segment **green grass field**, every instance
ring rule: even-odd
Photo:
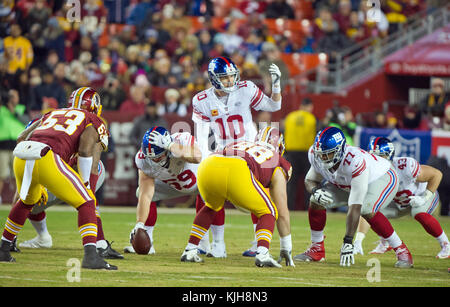
[[[367,253],[376,246],[377,237],[372,231],[367,235],[363,245],[365,254],[356,256],[355,265],[348,267],[339,267],[339,252],[345,230],[345,213],[329,213],[325,232],[326,262],[320,263],[296,263],[296,267],[270,268],[259,268],[254,265],[254,259],[241,256],[242,252],[248,248],[253,237],[251,221],[250,217],[233,209],[227,210],[225,233],[228,259],[215,259],[204,257],[205,263],[180,263],[180,257],[187,242],[194,215],[194,209],[177,209],[159,208],[158,219],[154,234],[156,254],[146,256],[125,254],[125,260],[110,260],[109,262],[118,266],[118,271],[91,270],[81,269],[79,282],[70,282],[67,276],[73,276],[71,261],[82,260],[83,250],[77,228],[77,215],[75,210],[67,206],[49,208],[47,214],[48,227],[53,239],[53,249],[22,249],[22,253],[13,253],[17,263],[0,263],[0,286],[36,287],[74,286],[115,287],[153,287],[318,287],[331,287],[354,286],[369,287],[448,287],[450,283],[450,274],[446,271],[450,264],[450,259],[440,260],[434,258],[440,249],[437,241],[426,233],[418,222],[409,217],[391,221],[397,232],[411,250],[414,260],[414,269],[394,269],[395,255],[392,251],[386,254],[374,256]],[[129,233],[134,226],[135,216],[134,208],[102,208],[101,212],[106,238],[114,242],[112,247],[121,252],[128,243]],[[292,212],[291,217],[293,248],[294,254],[302,253],[309,245],[310,237],[307,212]],[[19,242],[32,238],[36,234],[28,221],[17,238]],[[379,260],[379,282],[369,282],[367,276],[376,268],[369,265]],[[278,259],[279,247],[279,235],[275,232],[270,253]],[[0,219],[2,227],[11,207],[2,204],[0,208]],[[450,234],[450,217],[437,217],[446,232]]]

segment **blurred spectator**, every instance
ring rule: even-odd
[[[196,36],[191,34],[184,37],[181,43],[179,48],[175,50],[175,61],[181,60],[179,59],[189,57],[191,63],[194,67],[198,67],[201,62],[203,55],[199,45],[199,40]]]
[[[225,55],[229,56],[235,51],[239,48],[244,41],[243,37],[238,34],[239,24],[239,20],[235,19],[230,22],[227,27],[225,32],[222,33],[218,32],[214,38],[214,42],[223,44]]]
[[[172,65],[170,59],[166,57],[162,57],[154,62],[153,66],[153,70],[149,74],[149,80],[153,87],[154,86],[163,87],[167,87],[172,86],[177,87],[178,81],[176,77],[171,71]]]
[[[419,105],[421,111],[424,115],[432,117],[443,117],[444,113],[445,104],[450,100],[450,96],[448,92],[446,92],[444,80],[440,78],[431,78],[431,85],[430,92],[427,97],[422,100]]]
[[[308,151],[314,140],[317,130],[317,120],[313,113],[314,105],[310,98],[306,98],[302,100],[299,109],[291,112],[287,115],[284,124],[284,133],[286,149],[285,157],[292,165],[293,170],[291,179],[289,180],[287,188],[288,198],[288,206],[290,210],[301,208],[307,208],[308,194],[304,185],[304,178],[309,169],[310,165],[308,158]],[[304,197],[302,200],[297,199],[299,189]]]
[[[188,7],[188,14],[192,16],[214,16],[213,1],[214,0],[192,0],[194,1],[190,1],[190,3]]]
[[[345,33],[349,39],[350,39],[356,42],[360,42],[369,38],[370,37],[370,33],[369,29],[366,25],[365,23],[360,21],[358,16],[358,12],[354,11],[353,10],[350,14],[349,19],[349,24],[345,31]]]
[[[48,70],[44,70],[42,74],[42,82],[34,88],[34,96],[35,100],[33,106],[30,108],[33,110],[42,110],[43,101],[44,97],[52,97],[56,99],[58,103],[58,107],[66,107],[66,94],[64,88],[57,82],[56,82],[52,71]]]
[[[101,98],[101,102],[104,110],[118,110],[121,105],[126,99],[126,93],[122,88],[118,79],[111,76],[105,79],[104,86],[99,90],[99,94]]]
[[[21,35],[22,32],[20,24],[12,24],[10,30],[11,28],[11,35],[7,37],[3,40],[3,45],[5,57],[8,66],[7,73],[11,75],[15,75],[18,70],[24,71],[28,70],[32,63],[34,54],[30,41],[25,37]]]
[[[273,43],[265,42],[262,47],[263,54],[258,63],[258,68],[259,72],[263,79],[264,84],[264,88],[267,92],[267,90],[271,89],[271,78],[268,72],[269,67],[272,63],[276,64],[279,68],[281,72],[281,89],[283,90],[284,86],[286,85],[290,75],[289,70],[285,62],[281,59],[281,55],[280,51],[277,46]]]
[[[313,31],[313,36],[316,41],[318,41],[324,36],[326,32],[331,32],[338,31],[339,27],[338,23],[333,18],[331,10],[327,7],[322,7],[317,11],[317,16],[314,20]]]
[[[393,113],[389,112],[386,114],[387,122],[386,128],[389,129],[397,129],[398,127],[398,121],[396,117]]]
[[[351,1],[349,0],[339,0],[339,8],[337,12],[335,13],[333,17],[336,21],[337,22],[341,32],[346,33],[348,28],[350,27],[350,15],[352,11]]]
[[[273,19],[280,18],[295,19],[295,13],[293,8],[288,4],[286,0],[273,0],[272,2],[267,5],[265,13],[267,19],[268,18],[275,18]]]
[[[177,115],[181,117],[187,116],[187,106],[179,101],[180,97],[180,93],[176,89],[172,88],[170,88],[165,91],[164,97],[166,102],[161,104],[157,104],[158,108],[157,109],[157,113],[160,117],[168,113],[176,114]]]
[[[150,14],[154,11],[155,7],[155,2],[157,1],[151,0],[143,0],[139,2],[133,7],[132,7],[129,15],[126,19],[126,23],[130,25],[138,26],[148,18],[149,14]]]
[[[18,136],[23,130],[26,124],[29,120],[29,118],[25,112],[26,109],[24,105],[19,104],[20,98],[17,90],[11,89],[6,93],[2,92],[0,99],[0,146],[0,204],[2,203],[1,198],[1,194],[5,180],[13,176],[12,170],[13,160],[13,156],[12,152],[16,144],[16,140]]]
[[[200,60],[199,67],[201,67],[209,62],[209,58],[208,55],[213,48],[214,45],[211,37],[210,32],[205,29],[203,29],[197,34],[199,39],[199,48],[202,53],[202,59]]]
[[[142,140],[142,138],[147,130],[151,127],[156,126],[162,126],[170,130],[165,119],[159,116],[158,117],[156,103],[152,101],[146,104],[146,105],[144,114],[135,119],[133,123],[133,126],[130,132],[130,141],[136,148],[140,148]]]
[[[60,60],[65,61],[65,38],[63,29],[60,26],[57,19],[53,17],[48,20],[47,25],[44,30],[42,34],[45,41],[45,46],[46,50],[52,50],[52,53],[56,53],[56,54]]]
[[[387,120],[386,115],[384,112],[380,111],[377,111],[373,112],[373,121],[370,126],[373,128],[376,128],[383,129],[387,127]]]
[[[166,30],[171,36],[175,35],[175,31],[180,28],[184,29],[187,34],[191,27],[191,21],[189,17],[184,15],[185,11],[185,7],[178,5],[174,7],[172,4],[165,4],[162,13],[163,16],[162,21],[162,29]]]
[[[333,126],[338,128],[342,130],[346,138],[347,145],[353,146],[354,144],[353,136],[354,136],[357,126],[353,116],[352,110],[348,106],[344,106],[339,109],[337,116],[335,116],[331,119],[328,126]]]
[[[107,23],[113,23],[122,24],[126,23],[126,11],[130,4],[130,0],[123,0],[119,1],[115,0],[104,0],[104,5],[108,12],[107,17]]]
[[[404,129],[417,130],[428,130],[428,125],[426,120],[422,119],[422,115],[419,109],[415,106],[409,106],[409,105],[404,108],[404,114],[402,119],[402,123],[401,127]]]
[[[149,102],[149,99],[145,95],[145,87],[141,86],[133,85],[130,89],[130,97],[121,104],[119,110],[121,112],[129,113],[133,114],[137,116],[145,114],[146,106]]]
[[[141,39],[147,41],[151,46],[151,53],[153,57],[155,51],[158,49],[164,48],[165,44],[171,39],[169,32],[162,28],[162,12],[154,12],[151,16],[151,18],[146,19],[141,25],[141,26],[137,28],[138,34]]]
[[[38,24],[42,27],[45,27],[52,13],[45,0],[36,0],[33,4],[31,8],[29,10],[27,15],[26,16],[26,30],[29,30],[33,24]]]
[[[86,0],[86,2],[82,5],[81,16],[80,34],[83,36],[90,36],[95,42],[103,32],[106,26],[106,19],[107,13],[102,3],[96,0]]]

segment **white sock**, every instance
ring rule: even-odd
[[[324,241],[324,235],[323,230],[321,231],[317,231],[311,230],[311,241],[314,243],[318,243]]]
[[[98,240],[96,243],[96,247],[99,248],[106,249],[108,245],[106,241],[107,240]]]
[[[210,228],[212,235],[213,241],[218,242],[224,242],[224,225],[211,225]]]
[[[30,220],[31,225],[32,224],[36,231],[39,236],[49,235],[48,228],[47,230],[46,218],[44,218],[44,219],[40,221],[36,221]]]
[[[439,243],[442,247],[445,243],[449,244],[449,242],[448,238],[445,233],[444,230],[441,235],[437,237],[436,238],[436,239]]]
[[[185,249],[186,250],[197,249],[198,247],[198,245],[195,245],[191,243],[188,243]]]
[[[12,241],[8,239],[6,239],[3,235],[1,238],[2,241],[6,241],[11,243]]]
[[[402,243],[401,239],[399,237],[396,233],[395,230],[392,235],[387,238],[384,238],[389,244],[392,248],[396,248],[400,246]]]

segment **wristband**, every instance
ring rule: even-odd
[[[353,240],[353,237],[351,236],[345,236],[343,240],[344,243],[348,244],[352,244]]]
[[[281,88],[279,84],[276,86],[273,84],[272,85],[272,94],[280,94],[281,92]]]

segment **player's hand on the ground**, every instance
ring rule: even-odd
[[[355,240],[354,243],[354,248],[353,253],[354,255],[359,254],[364,255],[362,244],[362,241],[360,240]]]
[[[269,68],[269,72],[271,76],[272,82],[272,86],[280,86],[281,72],[278,66],[277,65],[272,63]]]
[[[321,188],[319,188],[314,191],[312,196],[317,203],[325,206],[330,204],[333,203],[333,198],[331,193]]]
[[[292,256],[292,251],[288,250],[282,250],[284,249],[280,250],[280,254],[279,256],[278,263],[282,264],[281,263],[284,258],[286,266],[291,266],[295,267],[295,265]]]
[[[150,144],[157,146],[166,150],[168,150],[171,144],[173,143],[171,138],[170,135],[161,135],[158,131],[154,131],[150,133],[150,135],[149,140]]]
[[[349,266],[352,264],[354,264],[354,249],[353,244],[349,243],[343,243],[340,254],[340,265],[343,266]]]
[[[135,226],[132,230],[130,234],[130,243],[132,243],[133,238],[136,232],[139,228],[144,229],[144,223],[140,222],[137,222]]]

